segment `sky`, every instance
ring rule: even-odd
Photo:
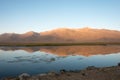
[[[24,33],[28,31],[32,31],[39,32],[50,30],[58,28],[81,28],[85,27],[98,28],[102,28],[116,30],[120,30],[120,0],[0,0],[0,33]]]

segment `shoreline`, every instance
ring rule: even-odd
[[[23,73],[19,75],[16,77],[7,77],[4,79],[2,80],[120,80],[120,63],[118,63],[118,66],[114,66],[108,67],[99,68],[92,66],[87,67],[87,68],[82,70],[72,71],[60,70],[60,73],[52,72],[50,72],[46,74],[28,75],[30,74],[24,73]]]
[[[76,43],[16,43],[12,42],[14,43],[0,43],[0,46],[23,46],[27,47],[32,46],[87,46],[85,45],[89,46],[94,45],[94,46],[99,45],[105,46],[110,45],[120,45],[120,42],[90,42]]]

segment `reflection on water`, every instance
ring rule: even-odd
[[[46,73],[44,72],[55,71],[59,71],[60,69],[73,70],[83,69],[87,67],[88,66],[98,66],[96,67],[110,66],[117,65],[118,62],[120,62],[120,46],[57,46],[47,47],[43,46],[45,47],[0,47],[0,78],[2,77],[9,76],[13,76],[18,75],[24,72],[31,74]]]
[[[45,46],[41,47],[0,47],[0,49],[6,51],[10,51],[23,50],[29,53],[32,53],[37,51],[49,53],[54,54],[60,56],[76,55],[81,55],[86,56],[97,55],[102,54],[103,55],[107,54],[111,54],[120,52],[120,46]]]

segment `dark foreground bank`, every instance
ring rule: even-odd
[[[80,71],[69,71],[61,70],[60,73],[50,72],[46,74],[41,74],[30,76],[29,74],[25,73],[22,74],[16,77],[9,77],[2,79],[5,80],[120,80],[120,64],[118,64],[118,66],[107,67],[103,68],[97,68],[93,66],[92,66]]]

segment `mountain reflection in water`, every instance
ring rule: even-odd
[[[88,56],[97,55],[102,54],[100,55],[111,54],[120,52],[120,46],[115,46],[111,45],[113,46],[50,46],[36,47],[0,47],[0,49],[6,51],[10,51],[23,50],[28,52],[31,53],[38,51],[49,53],[60,56],[76,55]]]
[[[34,75],[40,73],[45,73],[50,71],[54,71],[59,72],[59,70],[63,69],[70,70],[78,70],[83,69],[89,66],[104,67],[108,66],[112,66],[117,65],[118,62],[120,62],[120,46],[116,46],[111,45],[113,46],[50,46],[32,47],[0,47],[0,78],[2,77],[11,76],[15,76],[25,72],[26,73],[32,74]]]

